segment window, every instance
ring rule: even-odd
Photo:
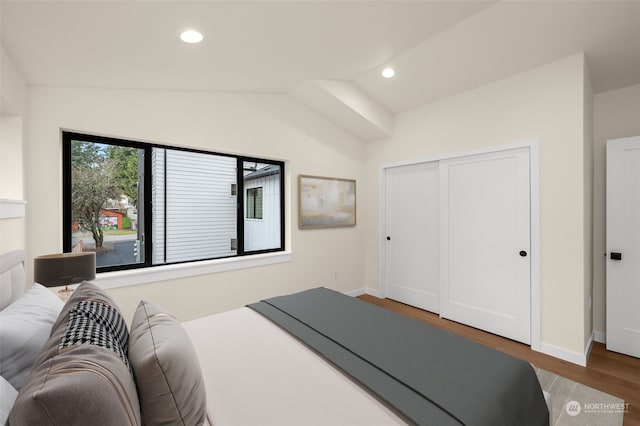
[[[262,195],[263,187],[258,187],[254,188],[247,188],[247,212],[246,217],[249,219],[262,219]]]
[[[64,251],[95,251],[98,272],[236,256],[284,250],[283,162],[279,162],[95,136],[63,132]]]

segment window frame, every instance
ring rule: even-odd
[[[121,146],[144,150],[144,193],[143,207],[145,248],[144,262],[139,263],[96,267],[96,273],[132,270],[136,269],[202,262],[209,262],[214,260],[239,258],[266,253],[285,252],[285,246],[285,165],[284,161],[275,160],[216,152],[207,150],[182,147],[82,133],[62,130],[62,182],[63,210],[62,214],[63,238],[63,252],[70,252],[72,248],[72,199],[71,195],[72,163],[72,141],[78,141]],[[210,258],[153,264],[152,220],[153,216],[152,189],[152,151],[155,148],[174,150],[228,157],[236,159],[236,227],[237,251],[234,255]],[[280,214],[280,246],[272,248],[248,251],[244,250],[244,236],[245,206],[244,197],[239,195],[246,192],[243,177],[243,165],[245,161],[276,165],[280,168],[280,198],[279,202]]]

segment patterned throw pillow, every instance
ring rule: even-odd
[[[49,425],[54,426],[83,425],[111,425],[115,426],[130,425],[137,426],[141,425],[140,404],[132,372],[127,359],[128,345],[128,331],[119,309],[105,291],[90,283],[85,282],[79,286],[64,306],[60,315],[53,326],[49,340],[45,344],[16,400],[11,412],[9,422],[13,426]]]
[[[127,356],[129,335],[125,321],[115,307],[102,302],[92,301],[81,301],[74,305],[70,312],[68,325],[59,345],[60,350],[74,345],[89,344],[109,349],[121,358],[130,370],[129,360]]]

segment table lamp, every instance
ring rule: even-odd
[[[58,292],[60,299],[66,301],[74,290],[67,286],[79,283],[83,281],[95,279],[96,265],[95,252],[82,252],[80,253],[63,253],[39,256],[34,259],[34,281],[48,287],[66,286]]]

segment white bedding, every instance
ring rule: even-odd
[[[191,339],[199,358],[206,386],[207,410],[210,420],[214,426],[288,425],[303,426],[324,425],[406,425],[404,421],[374,397],[296,339],[251,309],[243,308],[183,323]]]

